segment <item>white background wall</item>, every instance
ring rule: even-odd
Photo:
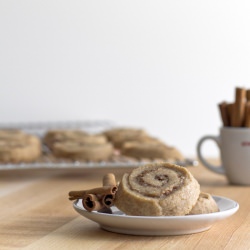
[[[216,134],[221,124],[218,113],[217,104],[223,100],[232,101],[234,97],[234,87],[239,86],[250,87],[250,1],[213,0],[209,1],[192,0],[166,1],[153,0],[99,1],[58,1],[54,0],[40,1],[0,0],[0,122],[79,120],[105,119],[114,121],[119,124],[143,127],[156,136],[160,136],[169,144],[175,145],[185,154],[191,156],[196,155],[195,148],[198,139],[206,133]],[[207,147],[207,155],[217,155],[217,150],[213,144]]]

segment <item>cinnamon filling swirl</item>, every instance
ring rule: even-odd
[[[172,215],[185,215],[189,213],[199,197],[200,188],[198,183],[187,169],[173,164],[165,163],[156,163],[142,166],[135,169],[129,174],[124,174],[124,175],[116,193],[115,204],[120,210],[129,215],[153,216]]]
[[[158,197],[158,198],[170,195],[171,193],[176,191],[183,185],[185,178],[185,176],[179,171],[174,170],[165,168],[156,168],[152,169],[147,169],[136,175],[131,174],[131,175],[129,179],[129,183],[131,190],[133,190],[145,196],[152,197]]]

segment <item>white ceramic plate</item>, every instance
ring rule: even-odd
[[[218,196],[213,196],[221,211],[219,212],[208,214],[181,216],[130,216],[126,215],[119,210],[115,207],[112,207],[113,214],[108,214],[96,212],[89,212],[84,209],[82,205],[82,200],[78,200],[72,204],[76,211],[83,216],[99,224],[101,228],[111,232],[127,234],[134,235],[179,235],[196,233],[204,231],[209,229],[215,222],[226,218],[234,214],[239,208],[239,204],[236,202],[227,198]]]

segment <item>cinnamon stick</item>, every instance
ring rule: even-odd
[[[223,126],[230,126],[230,119],[228,110],[227,106],[228,108],[228,104],[225,102],[223,102],[218,105],[222,121],[223,122]]]
[[[86,194],[98,194],[102,195],[109,194],[115,194],[116,190],[117,192],[117,187],[111,186],[102,186],[104,187],[100,187],[87,190],[71,191],[69,193],[69,199],[71,200],[80,199]]]
[[[244,126],[250,128],[250,101],[248,101],[246,105],[245,118]]]
[[[104,174],[103,181],[103,186],[114,186],[118,185],[116,183],[115,175],[113,173],[109,173],[105,175]]]
[[[247,101],[250,101],[250,90],[249,88],[246,92],[246,95]]]
[[[99,211],[111,213],[110,207],[114,205],[115,194],[118,188],[117,185],[114,174],[111,173],[107,174],[103,177],[103,187],[100,187],[87,190],[71,191],[69,193],[69,200],[71,200],[82,199],[82,203],[84,208],[88,211],[91,212],[95,210],[95,211]]]
[[[102,199],[102,203],[104,206],[108,208],[114,205],[114,195],[110,194],[106,194],[108,195],[104,195]]]
[[[82,199],[82,203],[84,208],[88,211],[90,212],[94,211],[101,210],[104,206],[99,200],[97,196],[93,194],[85,194]]]
[[[112,193],[108,194],[103,197],[102,202],[106,207],[110,207],[113,206],[114,202],[115,195],[114,195],[118,188],[117,185],[116,181],[115,176],[113,173],[109,173],[105,175],[104,174],[103,181],[103,186],[109,186],[113,188],[114,193]]]
[[[245,108],[246,96],[246,90],[243,88],[241,88],[237,87],[235,91],[235,103],[233,107],[233,117],[232,122],[233,120],[232,126],[236,127],[240,127],[243,125],[244,119]]]
[[[234,103],[230,103],[228,104],[227,104],[226,108],[229,119],[229,126],[233,126],[231,125],[235,123],[234,120],[233,110],[234,108]]]

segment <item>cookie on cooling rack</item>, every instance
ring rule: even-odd
[[[14,129],[1,129],[0,132],[0,140],[20,140],[18,139],[22,140],[26,135],[25,133],[20,130]]]
[[[48,131],[45,135],[43,140],[46,145],[51,149],[53,150],[53,147],[55,143],[62,142],[70,142],[68,141],[74,142],[78,142],[84,144],[103,144],[107,143],[107,139],[106,136],[99,134],[89,134],[83,131],[79,130],[54,130],[52,131]]]
[[[132,141],[136,141],[145,139],[150,136],[142,129],[132,128],[115,128],[108,130],[103,132],[103,133],[114,146],[116,148],[120,149],[125,142]]]
[[[52,148],[54,143],[59,142],[71,140],[72,141],[76,140],[84,136],[89,135],[85,132],[80,130],[68,130],[62,129],[64,130],[51,130],[47,131],[43,138],[43,142],[50,148]]]
[[[172,160],[174,161],[179,160],[183,160],[184,158],[180,151],[173,147],[170,147],[164,144],[157,141],[146,141],[144,142],[128,142],[124,143],[121,149],[121,154],[127,156],[133,157],[139,159],[145,158],[150,159],[155,159]]]
[[[16,131],[12,130],[6,131],[0,130],[0,162],[5,163],[15,163],[28,162],[32,162],[38,159],[38,158],[41,154],[41,143],[39,138],[33,135],[29,135],[17,130]]]
[[[58,142],[53,145],[53,147],[52,151],[55,156],[59,158],[66,158],[74,160],[85,161],[102,161],[110,159],[113,154],[113,145],[110,143],[103,143],[99,144],[95,143],[85,143],[77,141],[68,141],[64,142]]]

